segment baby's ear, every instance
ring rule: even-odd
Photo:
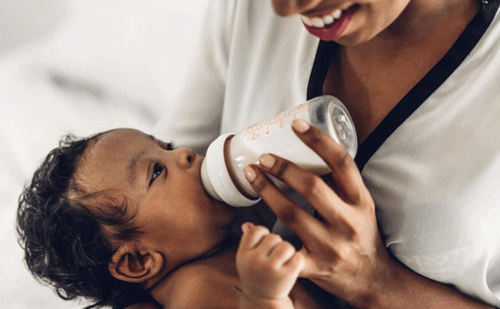
[[[114,252],[108,265],[109,271],[116,279],[128,282],[137,283],[145,282],[146,281],[157,275],[162,268],[164,260],[162,255],[158,252],[147,250],[139,250],[134,246],[130,244],[124,244],[119,247],[119,249]]]

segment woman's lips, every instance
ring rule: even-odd
[[[312,35],[316,36],[321,39],[327,41],[334,40],[341,36],[347,27],[351,18],[355,11],[356,6],[352,6],[346,10],[341,10],[339,9],[335,10],[330,13],[314,17],[302,16],[302,20],[306,28]]]

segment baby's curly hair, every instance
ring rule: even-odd
[[[30,184],[26,186],[19,198],[17,217],[17,229],[20,244],[25,252],[25,260],[29,269],[36,278],[44,283],[51,285],[60,297],[67,300],[83,297],[94,302],[88,308],[97,308],[108,306],[115,308],[123,308],[136,302],[154,302],[148,291],[143,290],[139,284],[120,281],[113,277],[108,269],[108,263],[113,252],[110,240],[127,240],[141,235],[139,229],[130,222],[131,216],[127,212],[127,199],[115,199],[105,191],[90,193],[82,191],[74,180],[78,163],[105,132],[86,138],[77,138],[70,134],[62,138],[58,147],[50,152],[43,163],[36,171]]]

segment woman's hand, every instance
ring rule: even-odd
[[[444,285],[425,278],[411,271],[390,256],[385,247],[377,226],[374,203],[353,160],[346,151],[324,132],[300,120],[294,120],[293,127],[295,132],[303,142],[313,150],[328,164],[332,171],[331,175],[323,179],[300,168],[288,161],[273,155],[263,155],[260,159],[260,167],[253,165],[245,168],[245,174],[252,186],[281,220],[303,241],[303,248],[299,251],[304,257],[305,263],[300,276],[308,278],[328,292],[335,295],[359,308],[490,308]],[[293,189],[305,197],[317,211],[317,218],[310,215],[290,200],[274,185],[262,171],[273,175],[287,183]]]
[[[331,139],[326,133],[301,121],[294,121],[294,129],[298,136],[330,166],[332,172],[326,183],[323,179],[300,168],[290,162],[276,156],[262,155],[260,162],[262,170],[271,174],[284,181],[306,198],[317,211],[319,218],[314,218],[292,202],[275,187],[264,174],[254,167],[247,167],[245,172],[253,187],[283,222],[303,241],[304,245],[300,252],[304,255],[306,263],[301,275],[310,279],[324,289],[362,308],[370,301],[371,285],[377,277],[382,276],[380,265],[390,264],[390,259],[381,239],[376,222],[374,203],[353,160],[345,150]]]

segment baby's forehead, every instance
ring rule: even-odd
[[[118,129],[109,132],[99,138],[93,146],[89,149],[88,153],[91,155],[101,157],[101,159],[112,158],[116,160],[122,157],[126,157],[130,155],[130,152],[134,152],[146,146],[152,142],[147,135],[140,131],[132,129]]]
[[[97,185],[112,185],[113,179],[121,179],[125,176],[126,168],[134,156],[139,152],[144,150],[151,142],[150,138],[141,131],[130,129],[119,129],[109,132],[100,137],[84,154],[78,165],[75,175],[75,179],[81,183],[93,183],[93,188]]]
[[[144,133],[138,130],[125,128],[119,128],[121,129],[116,129],[108,132],[102,135],[96,142],[92,148],[107,147],[112,147],[129,144],[130,142],[144,141],[148,140],[148,136]]]

